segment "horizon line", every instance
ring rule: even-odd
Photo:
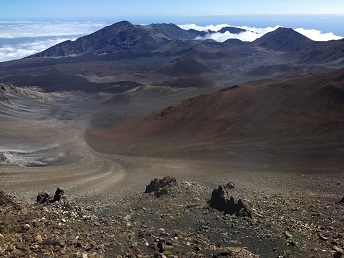
[[[323,15],[332,16],[344,16],[344,13],[251,13],[251,14],[248,13],[244,14],[212,14],[190,15],[170,15],[154,16],[154,18],[184,18],[191,17],[189,18],[196,17],[220,17],[241,16],[273,16],[277,15],[290,16],[319,16]],[[99,19],[122,18],[126,19],[131,18],[151,18],[151,15],[125,15],[123,16],[120,15],[116,16],[98,16],[66,17],[32,17],[12,18],[0,19],[0,21],[17,20],[45,20],[66,19]]]

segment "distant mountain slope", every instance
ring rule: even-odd
[[[314,41],[291,29],[287,28],[278,28],[276,30],[266,34],[260,38],[256,39],[253,43],[259,46],[269,49],[277,51],[288,52],[290,56],[295,57],[298,63],[305,64],[329,64],[334,66],[344,62],[344,39],[340,40],[324,41],[325,42],[318,41]]]
[[[299,62],[305,64],[309,64],[318,63],[318,64],[334,62],[336,64],[340,62],[344,64],[344,39],[340,40],[335,40],[323,42],[314,42],[308,45],[298,54]]]
[[[216,33],[212,31],[185,30],[174,24],[168,24],[134,25],[127,21],[122,21],[101,29],[89,35],[79,38],[73,42],[69,40],[56,45],[42,52],[30,56],[30,58],[39,57],[55,57],[78,56],[88,54],[93,54],[98,55],[128,51],[144,53],[157,49],[172,41],[194,40],[198,37],[203,37],[208,34]],[[217,32],[221,33],[229,32],[238,34],[246,30],[233,27],[225,27]]]
[[[66,41],[56,45],[42,52],[23,59],[0,63],[0,81],[20,86],[37,86],[47,91],[78,90],[89,92],[105,91],[109,92],[122,92],[138,85],[164,85],[176,87],[206,87],[210,85],[228,85],[246,82],[250,80],[271,78],[271,77],[323,72],[344,67],[344,41],[315,42],[290,29],[280,28],[273,32],[267,34],[253,42],[243,42],[237,39],[230,39],[222,43],[211,40],[195,40],[195,38],[218,32],[208,31],[184,30],[173,24],[134,25],[126,21],[122,21],[106,27],[96,32],[73,41]],[[237,28],[225,27],[222,32],[241,32]],[[286,69],[282,67],[295,67],[295,69]]]
[[[196,60],[189,58],[184,58],[182,59],[176,59],[163,66],[163,67],[157,70],[158,73],[161,73],[172,76],[181,76],[186,75],[201,74],[201,73],[209,71],[209,69],[202,64]]]
[[[255,40],[253,43],[259,46],[263,47],[277,51],[298,51],[303,49],[313,42],[312,40],[301,34],[289,28],[284,28],[280,27],[274,31],[270,32]]]
[[[279,141],[301,137],[309,138],[314,137],[331,137],[339,134],[343,135],[344,125],[344,69],[327,74],[293,77],[281,80],[253,82],[237,87],[229,88],[183,100],[177,104],[143,117],[126,121],[106,131],[90,130],[90,134],[120,142],[140,139],[141,141],[145,139],[150,142],[156,139],[163,139],[168,140],[179,135],[184,135],[182,142],[196,141],[198,145],[210,144],[225,145],[229,142],[241,140],[248,141]]]
[[[91,34],[80,38],[74,41],[66,41],[52,47],[40,53],[30,56],[33,57],[56,57],[88,54],[90,53],[94,54],[115,53],[117,52],[136,49],[136,50],[145,51],[156,48],[163,42],[167,40],[166,37],[153,37],[150,33],[138,26],[136,26],[126,21],[122,21],[106,27]]]
[[[173,24],[152,24],[147,26],[139,25],[134,25],[127,21],[122,21],[106,27],[86,36],[79,38],[73,42],[69,40],[56,45],[40,53],[30,56],[31,58],[36,57],[54,57],[75,56],[87,54],[98,54],[98,55],[125,51],[140,52],[142,53],[152,51],[173,40],[192,40],[199,36],[204,36],[205,32],[193,30],[184,30]]]
[[[193,40],[197,37],[201,37],[206,35],[207,33],[203,31],[191,30],[193,29],[187,30],[181,29],[180,27],[174,24],[170,23],[170,24],[163,23],[161,24],[154,24],[142,26],[138,26],[141,28],[147,31],[154,37],[165,37],[170,40]]]
[[[228,32],[232,34],[239,34],[247,31],[247,30],[235,27],[227,26],[228,27],[224,27],[217,31],[219,33],[223,33]]]

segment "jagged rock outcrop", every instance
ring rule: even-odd
[[[42,204],[47,203],[51,203],[67,199],[62,188],[58,187],[55,192],[54,196],[53,197],[50,193],[44,192],[40,192],[37,196],[37,203]]]
[[[211,207],[220,211],[222,211],[226,214],[234,215],[242,217],[252,217],[251,212],[243,202],[240,198],[237,202],[236,202],[233,196],[230,195],[228,191],[231,187],[231,183],[228,187],[225,185],[221,185],[216,189],[213,190],[212,194],[211,199],[209,202],[210,207]]]
[[[158,179],[156,178],[150,182],[150,184],[146,186],[145,193],[150,193],[154,192],[155,197],[159,197],[163,195],[168,194],[171,192],[171,188],[177,186],[177,182],[175,178],[167,176],[162,179]]]
[[[37,195],[36,199],[37,203],[41,204],[49,202],[50,199],[51,201],[51,195],[49,193],[45,192],[41,192]]]

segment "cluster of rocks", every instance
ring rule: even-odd
[[[127,215],[123,214],[122,217],[127,223],[122,235],[126,239],[130,239],[127,246],[121,244],[120,247],[125,253],[127,257],[229,257],[259,257],[239,244],[231,243],[223,240],[229,224],[231,231],[238,237],[239,235],[247,238],[248,230],[242,230],[240,225],[241,221],[245,226],[250,224],[250,218],[233,218],[215,211],[206,203],[209,196],[209,188],[195,182],[178,182],[173,178],[167,177],[162,179],[154,179],[146,188],[146,193],[153,193],[162,189],[167,188],[169,194],[158,195],[161,197],[152,199],[152,195],[145,194],[132,201]],[[234,187],[234,183],[229,185]],[[125,204],[129,201],[123,201]]]
[[[159,197],[163,195],[170,194],[172,189],[177,186],[177,183],[176,178],[167,176],[162,179],[158,179],[156,178],[150,182],[150,184],[146,186],[145,193],[151,193],[153,192],[156,197]]]
[[[155,179],[146,187],[145,192],[154,194],[133,193],[124,196],[109,206],[101,208],[95,203],[85,203],[81,206],[69,201],[62,188],[58,188],[54,194],[43,192],[38,194],[36,204],[32,205],[18,203],[16,199],[0,192],[0,257],[169,257],[232,257],[236,258],[255,257],[310,257],[310,249],[302,250],[308,241],[312,242],[309,246],[320,247],[327,250],[322,257],[343,257],[343,234],[335,228],[333,221],[331,226],[318,226],[311,224],[302,224],[291,219],[286,222],[284,218],[288,216],[288,211],[277,205],[283,201],[276,198],[270,202],[250,203],[250,210],[239,198],[237,202],[233,196],[243,196],[243,192],[232,183],[221,185],[215,189],[196,182],[177,182],[172,176],[161,179]],[[337,218],[342,211],[342,205],[333,204]],[[312,222],[324,219],[318,211]],[[313,233],[307,236],[305,232]],[[304,208],[299,202],[298,206]],[[311,254],[316,254],[317,249]],[[314,205],[314,209],[320,206]]]
[[[92,234],[94,216],[80,206],[75,204],[66,206],[62,200],[66,199],[61,188],[58,188],[54,196],[50,198],[40,199],[41,203],[49,204],[50,205],[21,203],[17,202],[15,198],[11,197],[0,191],[0,257],[96,257],[100,257],[104,251],[103,247],[94,238],[98,235],[97,231]]]
[[[57,201],[64,201],[65,204],[68,204],[67,199],[62,188],[58,187],[55,192],[54,196],[49,193],[45,192],[41,192],[37,195],[36,199],[38,204],[53,203]]]
[[[225,185],[221,185],[216,189],[213,190],[209,204],[213,208],[222,211],[226,214],[234,215],[244,217],[251,217],[252,215],[251,211],[250,211],[240,198],[237,203],[232,195],[230,197],[229,190],[234,188],[236,184],[230,182]],[[150,182],[150,184],[146,186],[145,193],[151,193],[153,192],[156,197],[158,197],[169,194],[172,194],[174,189],[178,186],[176,178],[167,176],[161,179],[156,178]]]

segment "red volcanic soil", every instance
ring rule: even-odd
[[[182,100],[175,105],[142,117],[125,121],[108,130],[92,128],[87,131],[87,138],[90,145],[99,151],[114,153],[129,153],[153,155],[185,155],[185,153],[197,155],[204,153],[227,157],[224,153],[233,153],[242,151],[246,155],[253,151],[282,156],[295,156],[316,158],[320,155],[330,156],[334,159],[344,154],[344,69],[327,74],[298,76],[280,80],[266,80],[244,84],[234,88],[222,89],[212,93]]]

